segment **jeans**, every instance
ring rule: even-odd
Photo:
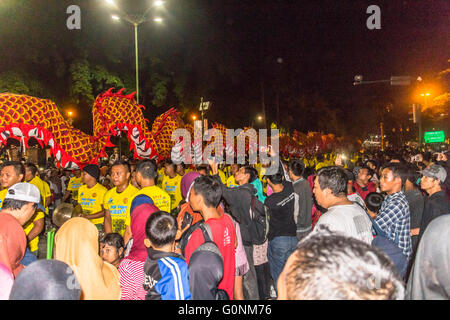
[[[276,286],[278,278],[282,271],[287,260],[291,254],[295,251],[298,241],[298,239],[294,236],[280,236],[276,237],[269,241],[268,252],[267,251],[271,275]]]
[[[260,300],[259,294],[257,278],[255,267],[253,261],[253,246],[248,246],[244,245],[244,249],[247,256],[249,266],[249,270],[243,277],[243,291],[245,300]]]
[[[19,263],[25,266],[27,266],[31,264],[32,263],[37,260],[37,251],[35,251],[35,254],[33,253],[27,248],[24,256],[21,262]]]

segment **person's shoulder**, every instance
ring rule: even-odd
[[[109,190],[108,189],[99,183],[96,183],[98,184],[94,187],[101,192],[105,193]]]

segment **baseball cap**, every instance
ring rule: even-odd
[[[32,202],[38,204],[39,209],[45,212],[44,208],[40,202],[41,198],[40,196],[40,192],[38,188],[32,184],[28,183],[17,183],[12,186],[8,189],[6,194],[5,199],[11,199],[23,201],[28,202]]]
[[[423,176],[425,176],[433,178],[438,179],[442,182],[446,181],[447,173],[446,171],[442,166],[434,164],[427,168],[425,169],[421,172]]]

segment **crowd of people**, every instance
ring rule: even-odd
[[[224,165],[212,159],[200,166],[173,163],[170,159],[157,163],[152,160],[131,161],[118,157],[109,162],[85,165],[82,169],[66,170],[50,166],[43,171],[30,162],[8,161],[1,165],[0,221],[0,299],[47,299],[170,300],[371,299],[448,299],[450,295],[450,251],[448,238],[450,234],[450,193],[448,153],[419,152],[414,150],[359,152],[352,156],[334,152],[298,159],[280,159],[277,172],[267,172],[271,163]],[[73,205],[74,216],[58,227],[51,218],[64,202]],[[51,259],[46,259],[46,233],[57,227]]]

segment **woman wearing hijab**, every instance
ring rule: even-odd
[[[70,266],[61,261],[55,260],[39,260],[34,262],[24,269],[15,280],[10,295],[9,300],[79,300],[81,293],[80,285]]]
[[[55,235],[55,259],[67,263],[73,270],[81,286],[81,300],[119,300],[121,294],[118,271],[114,266],[102,260],[98,253],[99,248],[98,237],[98,229],[88,220],[81,217],[74,217],[65,222]]]
[[[183,198],[186,202],[180,206],[180,211],[177,217],[177,222],[180,229],[183,224],[183,220],[185,219],[186,213],[192,217],[192,222],[188,223],[188,225],[193,225],[202,220],[204,220],[200,213],[193,211],[188,201],[188,194],[196,178],[200,176],[200,172],[192,171],[185,174],[181,180],[180,186],[180,190]],[[178,240],[181,236],[181,231],[176,235]]]
[[[446,214],[433,220],[428,226],[419,242],[414,264],[407,284],[406,300],[450,300],[450,214]]]
[[[120,283],[122,291],[121,300],[145,300],[146,291],[144,290],[143,285],[145,276],[144,271],[144,264],[148,256],[146,247],[144,243],[145,237],[146,239],[145,228],[146,222],[152,213],[159,211],[159,210],[148,196],[148,201],[135,207],[131,213],[131,221],[130,226],[133,237],[133,243],[129,255],[122,260],[118,268],[120,275]]]

